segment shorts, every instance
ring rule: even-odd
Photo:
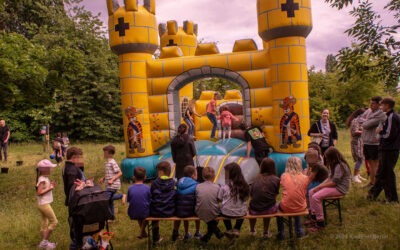
[[[365,145],[364,143],[364,152],[365,160],[378,160],[379,145]]]

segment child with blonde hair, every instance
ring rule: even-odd
[[[309,178],[303,174],[302,166],[302,162],[300,158],[291,156],[287,161],[285,172],[281,177],[280,184],[282,188],[282,198],[278,206],[279,210],[286,213],[293,213],[300,212],[304,211],[307,207],[306,199],[306,195],[307,187],[309,183]],[[295,216],[295,226],[297,238],[305,237],[305,233],[302,227],[301,220],[301,216]],[[283,217],[277,217],[277,221],[278,231],[277,238],[282,241],[285,237]]]

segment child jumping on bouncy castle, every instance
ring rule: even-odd
[[[216,131],[217,127],[217,120],[216,111],[217,113],[216,106],[216,98],[218,97],[218,93],[216,92],[215,92],[213,97],[207,105],[207,109],[206,110],[208,119],[209,119],[212,124],[212,129],[210,137],[211,140],[217,140],[215,136]]]
[[[225,139],[226,131],[228,131],[228,139],[232,138],[231,137],[231,134],[232,120],[238,121],[240,120],[236,117],[230,112],[228,107],[224,106],[223,108],[222,106],[222,111],[219,117],[217,118],[221,120],[221,124],[223,133],[222,136],[223,140]]]

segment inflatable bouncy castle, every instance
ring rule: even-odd
[[[305,39],[312,29],[311,6],[310,0],[269,0],[247,1],[256,8],[258,15],[258,32],[263,42],[263,48],[258,48],[253,39],[244,39],[233,42],[232,52],[220,53],[215,43],[197,43],[198,25],[191,21],[185,21],[181,27],[174,21],[158,24],[156,20],[156,0],[144,0],[143,5],[138,5],[137,0],[125,0],[123,7],[115,0],[107,0],[109,19],[109,31],[110,47],[118,56],[124,132],[127,157],[122,163],[124,178],[131,178],[134,166],[142,166],[146,168],[148,177],[155,177],[155,165],[162,160],[172,161],[168,144],[182,120],[182,110],[193,97],[193,81],[204,78],[217,77],[226,79],[240,86],[240,90],[227,91],[217,102],[217,108],[227,105],[235,110],[235,114],[248,123],[261,127],[268,141],[274,147],[274,152],[269,156],[276,161],[280,174],[284,169],[286,159],[292,155],[302,156],[310,139],[306,135],[309,128],[309,105]],[[233,161],[239,163],[249,183],[258,172],[257,162],[252,158],[245,158],[247,143],[240,139],[209,141],[211,124],[206,115],[194,119],[197,151],[200,165],[214,167],[217,174],[216,182],[224,183],[223,166]],[[197,113],[204,114],[207,104],[213,96],[214,91],[204,91],[195,103]],[[155,58],[154,53],[159,48],[159,57]]]

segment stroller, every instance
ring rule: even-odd
[[[69,203],[69,212],[72,225],[74,236],[77,242],[78,246],[82,246],[88,242],[83,242],[83,238],[86,236],[91,236],[97,234],[106,227],[106,233],[94,240],[92,247],[87,248],[83,247],[83,249],[105,249],[109,250],[113,249],[111,242],[108,242],[110,235],[108,225],[108,221],[114,218],[111,212],[109,196],[107,192],[102,190],[100,186],[96,185],[90,187],[86,187],[79,191],[75,191],[74,187],[72,188]]]

